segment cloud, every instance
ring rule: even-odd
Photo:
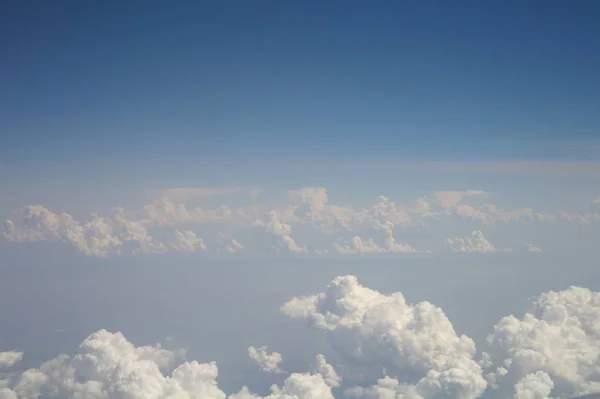
[[[111,333],[105,330],[100,330],[83,341],[74,356],[60,355],[37,368],[24,371],[14,382],[11,391],[21,398],[52,397],[119,398],[159,398],[202,397],[208,399],[224,399],[225,395],[217,386],[216,380],[218,369],[214,363],[185,362],[173,369],[173,365],[182,354],[155,347],[144,346],[135,348],[121,333]]]
[[[332,280],[321,293],[292,299],[282,305],[281,312],[325,333],[339,360],[334,369],[322,354],[317,354],[311,372],[293,372],[286,377],[281,386],[273,385],[266,397],[253,393],[246,385],[236,393],[227,395],[218,385],[219,370],[214,362],[201,363],[187,360],[185,351],[171,351],[159,346],[135,346],[120,333],[100,330],[87,337],[72,355],[59,355],[36,368],[0,375],[0,398],[72,397],[76,398],[253,399],[334,399],[333,389],[349,398],[388,399],[472,399],[480,397],[526,399],[570,398],[574,396],[597,397],[600,390],[600,293],[577,287],[543,293],[531,302],[529,310],[520,318],[512,315],[502,318],[488,337],[488,347],[477,362],[475,343],[465,335],[458,335],[442,310],[429,302],[409,304],[400,292],[385,294],[361,285],[355,276],[339,276]],[[263,348],[248,347],[248,355],[266,372],[280,372],[281,354]],[[0,364],[8,369],[22,358],[21,351],[0,352]]]
[[[333,347],[345,358],[352,362],[350,366],[355,368],[355,375],[375,377],[385,369],[389,377],[397,382],[396,386],[412,390],[424,398],[433,398],[445,394],[449,397],[476,398],[485,390],[487,384],[482,375],[482,370],[474,359],[475,343],[466,336],[457,336],[450,322],[441,310],[428,302],[422,302],[415,305],[407,303],[401,293],[385,295],[360,285],[355,276],[343,276],[332,280],[323,293],[305,297],[295,297],[281,307],[281,311],[289,317],[307,321],[309,326],[326,332]],[[368,395],[375,387],[361,392]]]
[[[214,362],[202,363],[195,361],[185,361],[175,367],[176,363],[185,359],[185,353],[170,351],[157,346],[146,346],[136,347],[120,333],[112,333],[105,330],[100,330],[85,339],[73,356],[60,355],[43,364],[39,368],[29,369],[19,375],[11,375],[4,386],[0,386],[0,398],[74,397],[78,398],[145,399],[224,399],[228,396],[219,388],[217,383],[218,369]],[[330,388],[340,381],[333,369],[328,365],[323,357],[316,357],[320,361],[318,369],[323,371],[325,378],[320,373],[293,373],[287,377],[282,387],[272,385],[271,394],[264,399],[334,399]],[[257,399],[262,397],[251,393],[247,387],[243,387],[237,394],[230,395],[229,399]]]
[[[361,208],[350,205],[332,205],[327,189],[320,187],[306,187],[286,192],[287,203],[270,203],[262,196],[238,207],[223,204],[210,208],[200,205],[193,207],[163,196],[137,210],[114,209],[106,216],[91,214],[81,221],[67,212],[57,213],[41,205],[24,206],[19,215],[5,222],[6,230],[3,235],[9,242],[20,243],[46,241],[68,244],[87,256],[105,257],[122,254],[156,254],[178,251],[227,255],[242,252],[248,255],[269,251],[297,254],[395,254],[425,252],[430,250],[413,247],[412,237],[422,238],[417,245],[437,247],[452,230],[462,229],[467,222],[474,233],[466,237],[453,237],[446,240],[446,245],[456,252],[488,252],[509,251],[495,248],[484,236],[490,229],[498,229],[512,237],[509,228],[517,229],[516,224],[530,224],[533,229],[522,230],[523,248],[526,242],[538,238],[534,229],[538,223],[554,224],[558,230],[566,223],[577,226],[592,226],[600,221],[600,212],[581,213],[561,211],[554,214],[539,213],[531,208],[505,209],[494,204],[472,205],[468,199],[487,196],[487,192],[480,190],[436,191],[406,204],[398,204],[385,195],[377,196],[375,202]]]
[[[474,253],[479,253],[502,252],[511,252],[507,249],[501,250],[494,247],[494,245],[485,238],[482,231],[478,230],[473,230],[470,236],[449,238],[445,241],[453,252]]]
[[[258,348],[251,346],[248,349],[249,357],[259,366],[262,371],[269,373],[280,373],[284,372],[280,369],[279,364],[282,360],[281,354],[277,352],[268,353],[266,345]]]
[[[351,239],[350,243],[346,242],[345,245],[333,244],[340,254],[374,253],[406,253],[429,252],[431,251],[420,251],[413,248],[409,245],[405,243],[398,243],[395,238],[393,232],[393,226],[391,222],[387,221],[378,227],[378,230],[382,231],[385,237],[383,246],[379,246],[372,238],[364,242],[359,236],[355,236]]]
[[[538,253],[540,253],[544,251],[540,248],[532,244],[528,244],[526,248],[527,252]]]
[[[515,392],[514,399],[549,399],[551,393],[554,387],[554,383],[548,374],[544,372],[540,371],[526,375],[515,385]]]
[[[261,396],[253,394],[245,386],[239,393],[229,396],[229,399],[334,399],[331,389],[327,384],[321,375],[317,374],[301,373],[292,373],[285,381],[283,387],[279,387],[274,384],[271,388],[271,394],[267,396]]]
[[[194,232],[190,230],[187,230],[183,232],[175,231],[171,237],[172,239],[170,246],[178,251],[187,252],[199,252],[206,251],[207,247],[204,243],[203,238],[198,238]]]
[[[342,379],[331,365],[327,363],[325,356],[319,353],[316,357],[316,373],[321,375],[327,385],[333,388],[339,387],[342,381]]]
[[[65,213],[57,214],[40,205],[23,207],[21,223],[17,224],[10,220],[6,222],[7,232],[3,235],[10,241],[14,242],[57,241],[67,242],[85,254],[101,257],[105,257],[112,253],[120,253],[122,242],[114,232],[113,227],[103,218],[94,215],[89,221],[82,223],[75,221],[71,215]]]
[[[539,398],[546,397],[549,389],[553,386],[553,397],[569,397],[591,393],[600,392],[600,294],[581,287],[571,287],[562,291],[551,291],[544,293],[531,302],[528,312],[520,319],[513,315],[502,318],[488,338],[489,350],[485,357],[486,367],[489,371],[487,378],[491,385],[497,390],[500,397],[506,397],[515,385],[517,390],[542,392],[537,396],[520,396]]]
[[[13,366],[22,360],[23,354],[22,352],[14,351],[6,351],[4,352],[0,352],[0,368],[9,368]]]
[[[270,211],[265,216],[265,221],[258,219],[254,222],[254,226],[262,228],[265,232],[274,234],[274,235],[279,237],[279,241],[277,246],[274,247],[278,250],[283,248],[292,253],[307,253],[308,251],[306,247],[299,246],[291,235],[292,229],[290,225],[279,221],[277,217],[277,213],[274,211]]]

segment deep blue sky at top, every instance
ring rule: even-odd
[[[0,165],[44,165],[60,161],[73,165],[108,162],[151,162],[205,159],[346,157],[449,160],[464,159],[564,158],[567,154],[550,140],[585,142],[599,138],[600,119],[600,2],[592,0],[566,1],[293,1],[121,1],[41,1],[9,0],[0,4],[0,89]]]

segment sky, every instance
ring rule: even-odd
[[[600,282],[596,271],[600,230],[600,57],[600,4],[594,1],[459,1],[302,2],[100,1],[0,1],[0,202],[0,380],[0,399],[28,398],[375,399],[563,399],[600,392]]]

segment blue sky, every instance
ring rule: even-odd
[[[598,84],[600,33],[596,17],[600,7],[595,1],[565,2],[561,1],[449,2],[386,1],[370,4],[359,2],[178,2],[176,6],[162,1],[133,2],[107,1],[92,4],[72,1],[46,3],[23,1],[2,4],[2,45],[6,60],[2,64],[1,164],[36,169],[59,166],[93,169],[118,161],[143,166],[191,163],[196,160],[291,158],[437,159],[533,159],[593,157],[593,151],[568,151],[553,141],[586,142],[598,139],[600,95]]]

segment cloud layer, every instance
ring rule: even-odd
[[[236,393],[227,394],[218,386],[218,368],[214,362],[202,363],[186,360],[186,352],[167,350],[159,346],[135,346],[119,332],[97,331],[84,340],[73,355],[59,355],[36,368],[18,372],[9,372],[21,359],[22,353],[16,351],[0,352],[0,398],[74,397],[81,398],[324,399],[338,398],[407,399],[466,399],[478,397],[528,399],[566,398],[600,392],[600,294],[581,287],[570,287],[562,291],[544,293],[532,301],[528,310],[522,317],[512,315],[504,317],[493,327],[483,351],[478,352],[474,341],[466,336],[457,334],[443,310],[428,302],[409,304],[400,292],[385,294],[364,286],[353,276],[339,276],[331,281],[321,293],[291,299],[282,305],[280,313],[324,332],[338,355],[336,364],[329,364],[322,354],[316,354],[314,363],[306,365],[305,371],[292,371],[281,385],[274,384],[264,396],[252,392],[245,385]],[[280,367],[283,356],[264,347],[249,347],[248,353],[260,369],[268,373],[285,373]]]
[[[66,212],[57,213],[41,205],[24,206],[18,216],[5,222],[4,238],[15,243],[46,241],[65,243],[86,255],[101,257],[126,253],[145,253],[188,252],[208,254],[252,254],[270,252],[329,255],[390,254],[416,254],[450,250],[463,253],[484,253],[509,252],[511,247],[529,252],[541,252],[537,246],[527,245],[537,236],[520,227],[542,226],[545,231],[551,226],[557,229],[566,226],[596,226],[600,220],[597,197],[586,205],[592,209],[587,213],[561,211],[551,214],[537,212],[530,208],[508,210],[488,202],[491,195],[481,190],[437,191],[423,196],[410,203],[401,205],[381,195],[374,204],[362,208],[331,204],[326,188],[309,188],[288,191],[283,202],[258,201],[257,190],[237,189],[163,189],[162,196],[137,210],[114,209],[110,215],[91,214],[83,221]],[[251,200],[244,206],[227,203],[211,208],[190,204],[189,200],[239,192],[251,193],[243,198]],[[491,231],[495,231],[493,245],[486,237]],[[516,237],[521,237],[521,241],[515,242]]]

